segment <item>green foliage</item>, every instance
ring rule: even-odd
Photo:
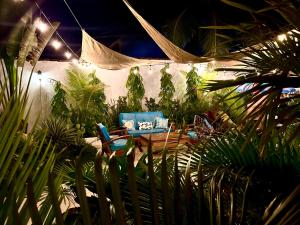
[[[168,224],[173,223],[168,221],[176,221],[175,224],[258,224],[264,224],[262,220],[272,219],[271,215],[278,220],[282,219],[286,214],[270,213],[268,207],[278,207],[281,201],[276,198],[278,192],[287,194],[293,191],[291,197],[299,196],[300,192],[296,187],[299,173],[299,152],[291,151],[285,144],[275,150],[271,145],[269,159],[261,161],[255,146],[257,141],[247,147],[245,152],[239,151],[239,145],[244,143],[245,139],[243,135],[232,134],[225,137],[209,140],[210,149],[205,149],[205,145],[195,146],[192,153],[183,153],[167,156],[167,151],[163,152],[161,158],[153,159],[151,144],[148,148],[148,153],[141,157],[134,167],[134,147],[130,145],[127,153],[119,157],[114,155],[109,158],[102,158],[99,153],[94,164],[81,164],[79,169],[73,166],[64,168],[67,179],[73,181],[69,184],[74,186],[80,183],[92,193],[92,197],[87,197],[87,205],[94,215],[102,215],[97,217],[91,217],[85,208],[79,207],[68,212],[68,217],[80,219],[80,212],[85,214],[82,220],[92,220],[92,224],[102,224],[104,219],[109,223],[116,223],[116,221],[123,221],[123,223],[136,223],[161,221]],[[299,207],[299,202],[289,202],[284,211],[292,211],[299,215],[299,211],[295,212],[293,207]],[[78,205],[86,204],[83,197],[77,199]],[[101,201],[93,196],[102,196]],[[78,190],[74,189],[75,194],[79,196]],[[83,175],[75,176],[79,171]],[[282,201],[289,201],[286,196]],[[287,171],[291,176],[286,177]],[[276,205],[272,205],[276,199]],[[109,207],[115,209],[110,211]],[[106,216],[102,214],[105,210]]]
[[[55,151],[57,155],[57,161],[62,162],[67,161],[71,162],[75,162],[76,157],[81,156],[82,160],[87,161],[92,161],[96,153],[96,149],[85,141],[82,137],[81,133],[76,129],[70,126],[64,119],[51,117],[42,122],[39,127],[38,126],[34,133],[35,140],[44,140],[44,146],[49,144],[54,147],[55,147]]]
[[[185,116],[186,118],[186,110],[184,104],[179,100],[173,100],[172,103],[172,111],[171,109],[168,119],[169,117],[170,122],[174,122],[176,126],[176,128],[183,128],[186,123]]]
[[[67,99],[66,101],[67,94],[65,90],[62,87],[61,83],[58,81],[56,81],[54,85],[54,89],[55,93],[51,101],[51,105],[52,109],[51,111],[52,115],[56,118],[60,118],[67,119],[69,114],[69,110],[67,106]]]
[[[51,117],[41,122],[40,126],[36,129],[36,138],[41,140],[41,136],[45,136],[45,142],[47,143],[51,143],[56,146],[57,150],[60,151],[65,150],[68,146],[73,144],[77,142],[76,141],[79,135],[76,129],[71,127],[67,123],[66,121],[60,118],[55,118]]]
[[[113,100],[112,102],[109,106],[109,120],[106,124],[109,130],[113,130],[119,127],[119,114],[122,112],[131,112],[132,110],[132,109],[128,107],[127,101],[127,97],[125,96],[119,96],[117,100]]]
[[[218,81],[213,81],[208,84],[208,90],[217,90],[230,87],[234,87],[248,83],[256,84],[252,88],[234,97],[235,101],[244,97],[245,101],[244,106],[246,109],[239,118],[240,125],[251,123],[252,124],[250,132],[256,132],[257,128],[262,131],[262,135],[260,147],[262,157],[265,155],[264,147],[272,135],[273,130],[280,124],[282,132],[292,124],[297,124],[299,119],[298,114],[299,106],[294,99],[299,99],[299,94],[285,98],[281,94],[283,88],[290,87],[299,87],[299,74],[300,68],[298,50],[299,52],[299,45],[298,41],[300,37],[299,30],[299,17],[298,10],[291,0],[287,0],[280,7],[276,7],[278,1],[267,1],[270,7],[254,12],[263,15],[267,13],[275,11],[280,14],[285,21],[278,23],[274,23],[274,26],[267,26],[266,17],[255,15],[255,21],[252,22],[252,27],[258,32],[244,32],[246,37],[243,39],[248,43],[252,43],[248,50],[239,52],[237,57],[240,62],[235,66],[225,69],[236,74],[236,79],[232,80]],[[286,40],[280,41],[275,38],[280,33],[286,34]],[[295,133],[289,137],[292,139],[298,136],[299,129],[294,129]],[[245,10],[245,7],[241,7],[233,3],[238,9]],[[232,6],[232,1],[223,1],[228,4]],[[282,24],[288,22],[288,27],[283,27]],[[245,129],[249,129],[248,125]],[[252,133],[248,136],[252,137]]]
[[[31,222],[35,224],[43,224],[43,220],[49,224],[53,223],[56,215],[58,216],[59,212],[55,213],[51,211],[55,205],[45,193],[51,189],[51,193],[56,196],[56,206],[61,203],[61,181],[58,175],[51,180],[57,184],[50,187],[47,185],[48,177],[52,172],[56,157],[54,149],[50,143],[46,144],[44,136],[39,140],[34,139],[33,133],[26,133],[26,125],[30,116],[27,105],[28,95],[28,89],[22,85],[22,78],[23,69],[19,70],[15,67],[14,56],[10,57],[6,56],[1,61],[1,70],[4,71],[1,78],[0,101],[0,134],[1,138],[0,143],[0,193],[0,224],[27,224]],[[29,87],[29,83],[24,86]],[[32,76],[32,70],[30,76]]]
[[[32,224],[67,224],[71,217],[71,224],[214,224],[222,225],[243,224],[299,224],[299,208],[300,188],[299,184],[300,164],[299,145],[295,140],[292,144],[289,140],[299,128],[298,119],[298,101],[292,101],[299,96],[283,99],[279,98],[282,87],[298,84],[298,54],[289,51],[300,46],[288,39],[286,45],[267,43],[263,51],[257,51],[245,61],[247,65],[258,69],[262,76],[249,69],[239,71],[241,76],[236,81],[219,81],[210,86],[212,90],[233,86],[252,81],[260,84],[248,93],[231,96],[231,90],[224,95],[230,99],[236,99],[258,90],[249,101],[255,102],[265,96],[267,100],[258,111],[267,114],[270,118],[265,124],[267,129],[263,131],[262,136],[236,131],[220,136],[209,138],[185,152],[181,148],[173,155],[169,155],[166,149],[160,158],[153,159],[152,146],[149,142],[148,151],[136,164],[134,151],[133,140],[129,140],[128,151],[123,155],[117,158],[114,153],[109,159],[103,157],[98,153],[94,163],[85,163],[83,150],[76,151],[76,163],[54,167],[57,156],[53,145],[63,150],[67,148],[68,154],[83,143],[77,142],[73,143],[76,132],[62,120],[46,121],[42,126],[37,139],[31,134],[24,134],[29,115],[26,110],[27,95],[22,93],[18,71],[14,66],[14,56],[1,61],[4,73],[4,82],[1,78],[0,105],[1,112],[0,117],[0,224],[27,224],[30,217]],[[76,119],[72,122],[82,128],[85,120],[92,121],[88,116],[100,113],[92,108],[95,104],[104,104],[105,98],[98,86],[101,82],[92,74],[87,77],[72,71],[70,77],[71,87],[67,91],[70,111],[74,111]],[[189,106],[198,104],[200,93],[191,76],[187,80],[189,90],[186,95],[187,103],[174,101],[172,118],[183,119],[185,114],[191,115],[196,112]],[[79,204],[76,208],[69,209],[63,218],[60,208],[62,197],[62,180],[65,187],[72,189],[75,201]],[[125,99],[119,99],[115,112],[125,108]],[[242,8],[241,4],[226,0],[222,2]],[[264,144],[264,154],[261,153],[259,144],[269,138]],[[283,129],[274,130],[279,121],[284,124]],[[248,117],[247,123],[257,116],[257,111]],[[136,104],[131,98],[129,106],[133,111]],[[280,13],[288,17],[284,10],[282,5]],[[278,74],[269,73],[276,67]],[[86,196],[86,188],[93,194]],[[205,107],[197,106],[197,112]],[[243,104],[238,104],[237,109],[242,108]],[[281,103],[288,103],[279,109]],[[268,86],[268,91],[261,92]],[[276,122],[274,115],[279,115]],[[286,127],[291,131],[285,132]]]
[[[240,95],[235,91],[235,88],[228,88],[217,91],[216,92],[215,96],[219,104],[218,105],[219,108],[224,114],[225,112],[234,123],[238,123],[240,120],[241,114],[242,116],[246,109],[245,103],[247,100],[247,98],[242,96],[238,98],[236,96]]]
[[[155,102],[155,98],[151,98],[151,96],[149,100],[146,96],[145,98],[145,105],[150,113],[151,112],[162,110],[161,109],[161,107]],[[166,115],[165,113],[164,115]]]
[[[201,85],[201,79],[197,73],[197,68],[193,66],[191,70],[188,72],[182,72],[185,74],[186,78],[186,89],[185,100],[183,106],[185,113],[185,120],[188,124],[193,122],[194,115],[204,112],[205,109],[202,109],[200,104],[202,99],[198,98],[200,83]]]
[[[64,88],[62,88],[60,83],[56,83],[55,90],[55,94],[52,100],[52,112],[54,117],[62,118],[67,120],[72,126],[82,133],[83,136],[96,136],[96,131],[94,125],[96,122],[100,122],[105,123],[108,121],[108,107],[106,103],[105,104],[106,98],[104,92],[104,85],[96,76],[95,71],[88,74],[76,67],[73,67],[67,70],[68,80],[67,86]]]
[[[251,179],[251,183],[249,186],[249,190],[247,198],[247,209],[252,217],[249,221],[259,218],[268,203],[272,201],[278,194],[288,193],[296,187],[299,183],[300,165],[299,167],[300,155],[299,146],[294,146],[290,144],[288,140],[281,135],[279,136],[274,135],[266,146],[266,155],[261,159],[259,150],[260,138],[258,135],[253,135],[250,142],[247,141],[247,135],[234,131],[223,136],[215,137],[209,139],[197,146],[193,146],[191,150],[194,153],[190,154],[183,153],[179,157],[179,161],[184,169],[189,162],[192,171],[197,172],[200,159],[203,166],[204,173],[208,179],[219,174],[219,176],[225,171],[227,171],[226,179],[230,179],[229,177],[237,174],[242,180]],[[250,224],[254,224],[253,220]],[[215,172],[217,169],[217,174]]]
[[[160,97],[159,104],[160,107],[165,116],[168,117],[170,116],[172,109],[173,101],[173,97],[175,92],[175,88],[172,81],[172,75],[170,74],[166,71],[169,67],[169,65],[168,63],[165,67],[160,70],[161,74],[160,84],[161,82],[159,97]]]
[[[127,96],[128,98],[128,107],[131,108],[131,111],[142,111],[142,100],[144,96],[145,91],[143,83],[143,80],[140,74],[139,73],[139,67],[132,67],[130,70],[130,75],[129,73],[128,79],[126,83],[126,87],[128,90]]]
[[[185,73],[186,79],[186,86],[187,84],[186,90],[185,99],[187,103],[191,105],[197,102],[198,98],[197,94],[198,90],[199,85],[200,87],[201,79],[197,73],[197,69],[196,67],[192,67],[192,68],[189,72]]]

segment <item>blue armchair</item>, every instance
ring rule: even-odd
[[[109,133],[106,127],[101,123],[97,124],[96,123],[97,132],[98,130],[98,135],[102,143],[102,150],[103,148],[102,154],[105,152],[107,156],[111,155],[112,152],[116,151],[117,156],[118,155],[122,155],[123,151],[125,148],[127,144],[129,138],[132,138],[132,136],[127,134],[127,131],[125,130],[126,129],[113,131]],[[110,135],[116,135],[114,134],[118,134],[121,135],[114,138],[111,138]]]

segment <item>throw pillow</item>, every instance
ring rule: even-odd
[[[122,120],[122,125],[123,123],[122,127],[127,129],[128,130],[135,130],[134,120]]]
[[[159,117],[156,117],[155,120],[155,128],[162,128],[167,129],[168,127],[168,119]]]
[[[139,128],[139,130],[149,130],[153,129],[153,126],[152,122],[148,122],[144,121],[146,122],[138,122]]]

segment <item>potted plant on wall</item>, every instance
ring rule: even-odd
[[[172,113],[173,103],[173,97],[175,92],[175,88],[173,83],[172,80],[172,76],[171,74],[167,72],[169,67],[169,64],[167,64],[160,70],[161,74],[160,84],[161,82],[161,84],[159,96],[160,97],[159,104],[162,111],[166,117],[170,117]]]
[[[129,108],[133,111],[142,111],[142,100],[144,96],[145,92],[144,86],[143,83],[143,79],[140,74],[139,71],[139,67],[132,67],[130,70],[130,75],[129,73],[128,79],[126,83],[126,87],[128,90],[127,96],[128,98],[128,104]]]

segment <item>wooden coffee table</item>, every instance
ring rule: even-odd
[[[151,141],[153,149],[154,152],[157,148],[158,149],[162,150],[166,142],[166,148],[173,148],[177,146],[179,144],[187,144],[191,143],[190,140],[190,138],[186,135],[182,134],[179,141],[179,133],[171,132],[170,131],[169,136],[167,132],[163,133],[159,133],[149,134],[145,134],[140,136],[140,142],[142,146],[146,146],[149,144],[150,140],[150,135],[151,137]],[[168,135],[168,139],[167,137]]]

